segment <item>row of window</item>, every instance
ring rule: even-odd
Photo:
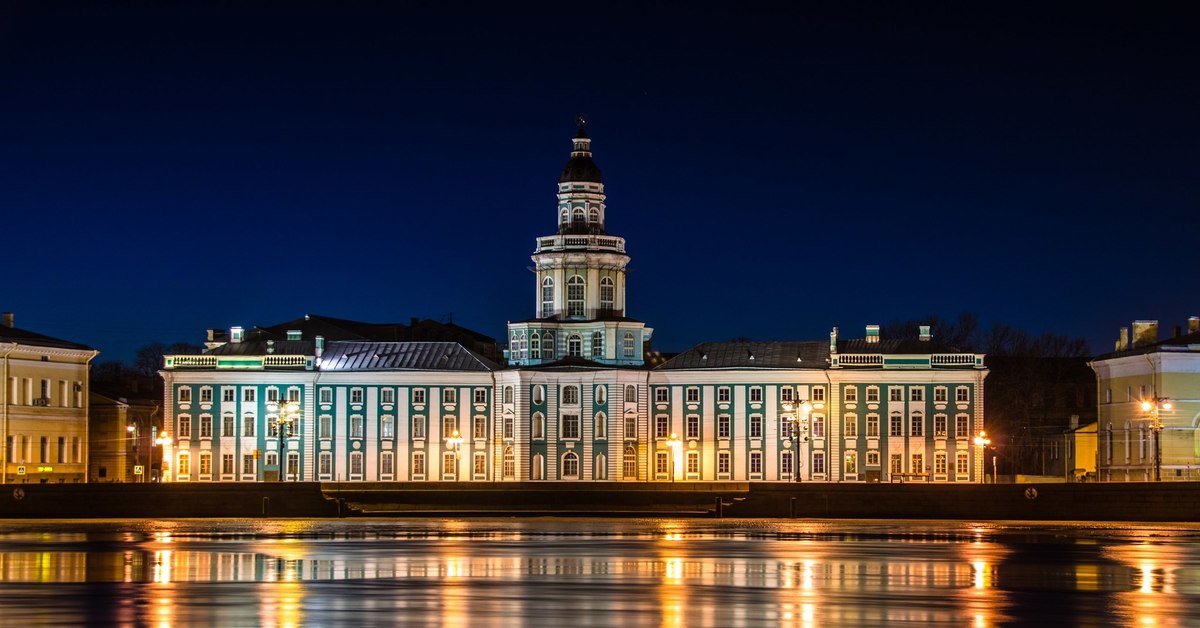
[[[5,461],[18,464],[27,463],[44,463],[78,464],[83,462],[82,438],[78,437],[57,436],[57,446],[52,457],[51,441],[50,437],[44,436],[36,438],[30,435],[10,434],[6,440]],[[37,455],[35,460],[34,443],[38,444]]]
[[[573,317],[582,317],[586,315],[586,280],[581,276],[577,274],[571,276],[567,281],[567,315]],[[541,303],[542,317],[548,317],[554,313],[555,290],[553,278],[547,276],[543,280],[541,286]],[[610,311],[614,309],[615,285],[611,277],[605,276],[600,279],[600,295],[599,308],[603,311]]]
[[[780,388],[780,402],[805,401],[797,398],[796,389],[786,386]],[[810,389],[810,397],[807,401],[820,404],[825,401],[825,387],[815,386]],[[697,404],[700,400],[700,386],[690,386],[685,389],[685,402]],[[925,396],[923,386],[909,386],[909,401],[925,401]],[[669,403],[670,387],[656,387],[654,400],[658,403]],[[759,386],[749,387],[749,403],[759,403],[763,402],[763,388]],[[880,386],[870,386],[865,389],[867,403],[880,402]],[[955,391],[956,402],[968,402],[970,398],[970,386],[958,386]],[[731,387],[722,386],[717,388],[717,403],[730,403]],[[852,403],[858,401],[858,388],[854,386],[844,386],[845,402]],[[934,387],[934,402],[948,402],[948,388],[944,386]],[[891,401],[903,401],[905,386],[890,386],[889,391]]]
[[[349,419],[349,439],[364,439],[365,423],[363,415],[351,415]],[[203,439],[214,438],[213,416],[200,414],[197,437]],[[318,419],[318,439],[327,440],[333,438],[333,416],[321,415]],[[186,414],[178,416],[177,435],[181,440],[193,438],[192,417]],[[382,415],[379,423],[381,439],[395,439],[395,417],[391,415]],[[222,416],[220,436],[231,437],[240,435],[233,414],[229,413]],[[412,439],[426,439],[427,418],[423,415],[413,415],[412,420]],[[476,439],[487,439],[487,417],[478,414],[472,421],[472,437]],[[243,416],[240,433],[241,437],[256,437],[257,418],[249,413]],[[457,417],[447,414],[443,419],[443,433],[446,438],[459,431]],[[267,438],[278,438],[280,422],[276,416],[266,416]],[[301,432],[298,419],[283,422],[285,437],[295,437]],[[507,418],[504,423],[503,437],[509,439],[514,438],[512,418]]]
[[[12,405],[72,407],[83,408],[83,386],[81,381],[58,380],[57,392],[54,391],[53,380],[44,378],[40,379],[9,377],[9,385],[8,404]],[[38,385],[35,390],[35,381]]]
[[[575,207],[573,211],[569,211],[567,207],[563,207],[560,212],[560,224],[565,225],[570,222],[581,223],[585,222],[585,207]],[[586,211],[586,223],[595,225],[599,223],[599,217],[600,213],[598,208],[593,207]]]
[[[414,387],[411,391],[413,405],[421,405],[427,403],[427,389]],[[396,388],[379,388],[381,404],[395,404]],[[360,406],[364,401],[364,388],[356,387],[349,390],[349,403]],[[333,403],[333,387],[321,387],[318,392],[318,403],[329,404]],[[442,391],[442,403],[447,404],[457,403],[457,388],[445,387]],[[180,403],[191,403],[193,398],[191,386],[179,386],[178,391],[178,399]],[[201,386],[199,390],[199,403],[212,403],[214,389],[210,386]],[[475,388],[472,392],[472,402],[478,404],[487,404],[487,388]],[[242,402],[255,403],[257,396],[257,387],[242,387]],[[301,391],[300,387],[291,387],[286,390],[286,403],[300,403]],[[269,387],[265,389],[266,403],[280,403],[280,390],[276,387]],[[222,387],[222,400],[228,403],[236,400],[236,387]]]
[[[869,437],[880,437],[880,415],[868,414],[862,424],[857,414],[849,413],[844,416],[842,436],[848,438],[858,437],[861,427],[865,428],[862,435]],[[780,439],[791,439],[794,432],[803,431],[807,426],[788,417],[780,417]],[[823,414],[813,414],[807,427],[813,438],[826,438],[826,420]],[[922,412],[914,412],[910,415],[908,436],[920,437],[925,435],[925,418]],[[966,414],[957,414],[955,418],[955,439],[971,438],[970,417]],[[686,415],[685,420],[685,439],[701,439],[699,415]],[[670,416],[658,414],[655,419],[655,438],[662,439],[670,437]],[[890,416],[888,436],[896,437],[905,436],[903,429],[903,414],[894,411]],[[717,416],[717,439],[729,439],[731,434],[731,415],[723,414]],[[750,414],[748,428],[748,438],[763,438],[763,416]],[[933,428],[935,437],[946,437],[949,417],[944,414],[935,414]]]
[[[510,341],[510,358],[515,360],[534,359],[554,359],[557,355],[554,343],[554,335],[548,331],[542,334],[534,332],[527,335],[514,333]],[[583,335],[572,333],[567,338],[567,357],[584,357]],[[591,335],[590,357],[601,358],[605,357],[605,344],[603,331],[594,331]],[[636,354],[636,340],[633,332],[625,332],[622,341],[622,353],[624,358],[634,358]]]

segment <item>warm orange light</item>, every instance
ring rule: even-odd
[[[1143,401],[1141,404],[1141,409],[1144,411],[1149,411],[1154,407],[1152,403],[1148,401]]]

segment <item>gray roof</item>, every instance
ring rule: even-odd
[[[963,353],[959,349],[934,339],[923,341],[916,338],[904,338],[892,339],[888,338],[870,342],[865,339],[838,339],[838,353],[861,354],[914,354],[918,355],[936,353]]]
[[[240,342],[229,342],[204,353],[211,355],[239,355],[260,356],[272,354],[279,355],[301,355],[312,356],[315,352],[315,342],[308,340],[293,341],[281,340],[273,340],[269,345],[267,340],[251,340]],[[268,348],[272,349],[269,353]]]
[[[78,350],[93,350],[93,348],[85,345],[48,336],[34,332],[13,327],[0,326],[0,342],[13,342],[23,345],[27,345]]]
[[[1175,336],[1122,351],[1115,351],[1096,356],[1094,360],[1102,360],[1128,356],[1161,352],[1190,351],[1190,347],[1200,344],[1200,332],[1191,332],[1191,333]]]
[[[694,369],[826,369],[829,364],[828,342],[816,341],[794,342],[729,342],[700,344],[658,366],[657,370]]]
[[[478,354],[455,342],[365,342],[343,341],[330,343],[322,355],[319,368],[323,371],[431,370],[454,371],[475,371],[484,372],[496,370],[500,367]]]

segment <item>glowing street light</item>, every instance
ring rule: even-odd
[[[289,401],[287,402],[268,402],[267,407],[268,411],[277,414],[277,425],[280,455],[279,462],[279,481],[285,481],[287,472],[286,439],[290,434],[292,425],[298,420],[301,406],[298,402]],[[299,481],[299,471],[297,467],[296,480]]]
[[[977,436],[973,440],[974,444],[979,447],[983,448],[985,453],[992,441],[987,436],[985,431],[981,430]],[[997,465],[995,452],[993,449],[993,483],[997,483]],[[980,482],[983,483],[983,478],[980,478]]]
[[[672,432],[667,442],[667,443],[671,458],[670,463],[670,476],[672,484],[675,480],[675,475],[676,459],[680,444],[680,440],[676,433]]]
[[[460,451],[460,447],[464,439],[460,435],[459,431],[456,428],[446,440],[447,447],[454,453],[455,466],[454,473],[455,480],[458,480],[458,471]]]
[[[800,444],[807,441],[807,433],[810,415],[814,406],[808,399],[797,401],[788,400],[782,401],[782,408],[784,412],[784,419],[792,425],[792,438],[797,442],[797,447],[793,455],[794,464],[793,473],[796,482],[800,482],[801,476],[800,471],[803,459],[800,449]],[[817,407],[823,407],[823,404],[817,404]]]
[[[1154,481],[1161,481],[1161,460],[1162,456],[1161,439],[1163,428],[1160,414],[1164,411],[1170,411],[1173,407],[1171,399],[1156,397],[1152,399],[1142,401],[1140,405],[1142,411],[1149,415],[1151,423],[1150,427],[1154,435]]]

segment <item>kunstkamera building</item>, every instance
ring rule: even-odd
[[[211,330],[204,354],[167,356],[162,374],[165,384],[164,481],[212,482],[307,481],[514,481],[695,482],[699,481],[842,482],[913,480],[951,483],[978,482],[983,476],[983,449],[973,441],[983,427],[984,356],[941,345],[927,327],[910,338],[881,338],[878,326],[868,326],[862,338],[844,338],[835,326],[828,337],[810,341],[704,343],[652,367],[645,359],[653,329],[627,315],[625,240],[606,231],[607,195],[585,131],[580,128],[558,185],[554,232],[535,240],[534,317],[509,324],[505,355],[488,359],[485,338],[450,325],[439,333],[416,334],[418,324],[372,324],[311,315],[276,326]]]

